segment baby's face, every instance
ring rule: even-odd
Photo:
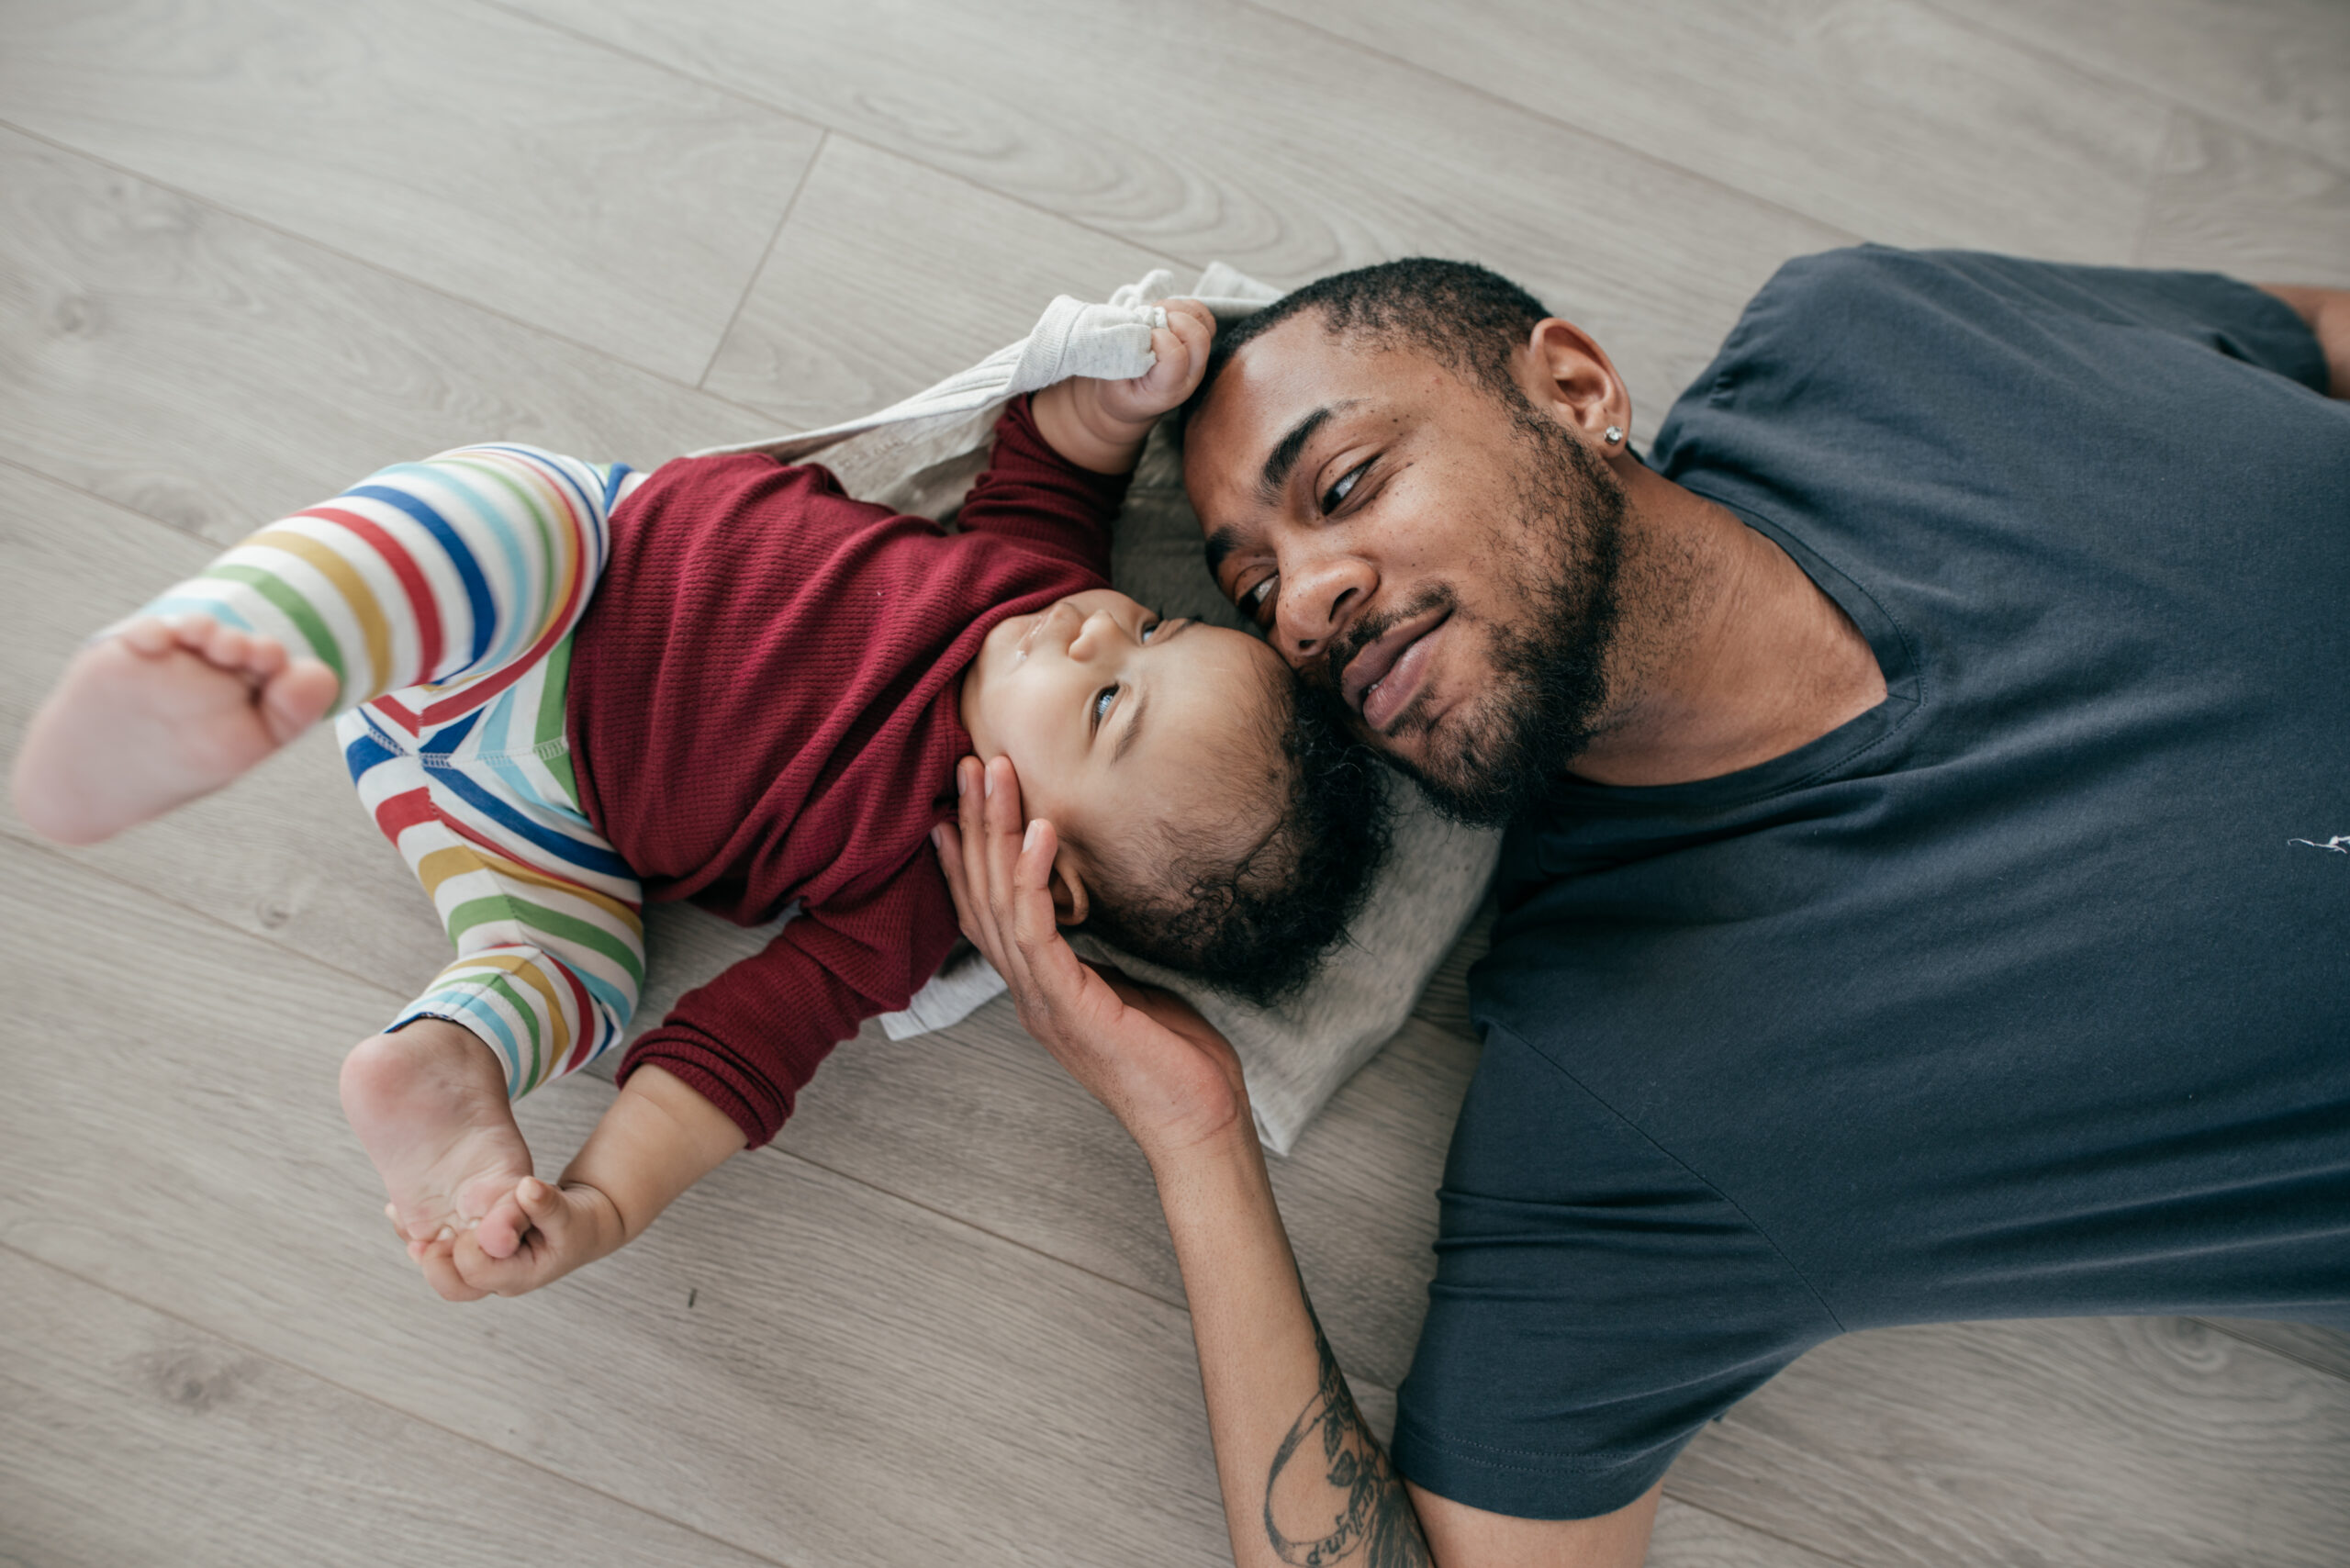
[[[1267,736],[1267,692],[1289,672],[1268,644],[1244,633],[1185,620],[1165,620],[1123,594],[1107,589],[1080,592],[1034,614],[1008,619],[992,629],[964,678],[960,712],[982,759],[1009,754],[1017,771],[1026,815],[1051,819],[1076,871],[1083,876],[1083,846],[1149,822],[1191,823],[1216,814],[1230,816],[1236,790],[1253,793],[1243,771],[1274,771],[1278,738]]]

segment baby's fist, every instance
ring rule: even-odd
[[[1095,383],[1102,412],[1123,424],[1147,424],[1178,407],[1198,387],[1203,376],[1215,330],[1214,318],[1205,306],[1194,299],[1174,298],[1160,301],[1168,324],[1152,331],[1155,364],[1140,377]]]

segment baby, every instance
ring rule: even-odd
[[[957,918],[930,838],[981,770],[966,754],[1013,758],[1028,809],[1059,834],[1051,887],[1061,917],[1132,952],[1264,996],[1283,991],[1337,938],[1377,858],[1378,780],[1307,707],[1278,655],[1247,634],[1158,616],[1107,587],[1108,530],[1146,435],[1199,382],[1214,324],[1203,307],[1170,301],[1145,376],[1066,382],[1009,407],[956,532],[847,498],[826,471],[749,454],[672,462],[647,475],[504,444],[393,467],[256,535],[83,649],[27,733],[14,787],[25,821],[57,840],[89,844],[224,784],[330,712],[361,800],[434,899],[458,958],[343,1064],[342,1104],[388,1190],[387,1214],[432,1286],[451,1300],[526,1292],[617,1249],[733,1152],[773,1138],[822,1057],[871,1016],[904,1007],[956,942]],[[745,924],[797,909],[766,949],[689,994],[626,1053],[618,1097],[557,1183],[538,1181],[509,1102],[614,1047],[627,1026],[644,971],[641,905],[688,897]]]

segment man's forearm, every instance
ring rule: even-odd
[[[1253,1134],[1244,1122],[1232,1136],[1164,1161],[1156,1171],[1189,1301],[1236,1562],[1242,1565],[1353,1563],[1392,1568],[1431,1562],[1410,1497],[1382,1449],[1365,1426],[1306,1298]]]

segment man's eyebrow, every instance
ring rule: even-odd
[[[1136,693],[1121,734],[1114,744],[1111,760],[1113,766],[1122,760],[1136,743],[1145,718],[1148,697],[1147,689],[1138,689]],[[1180,634],[1181,627],[1171,635]]]
[[[1218,576],[1222,563],[1229,554],[1241,546],[1243,540],[1239,530],[1227,525],[1216,528],[1208,534],[1205,548],[1205,565],[1212,577]]]
[[[1314,410],[1299,421],[1273,446],[1260,471],[1256,488],[1259,503],[1270,509],[1277,506],[1293,467],[1315,432],[1337,410],[1337,406],[1326,405]]]

